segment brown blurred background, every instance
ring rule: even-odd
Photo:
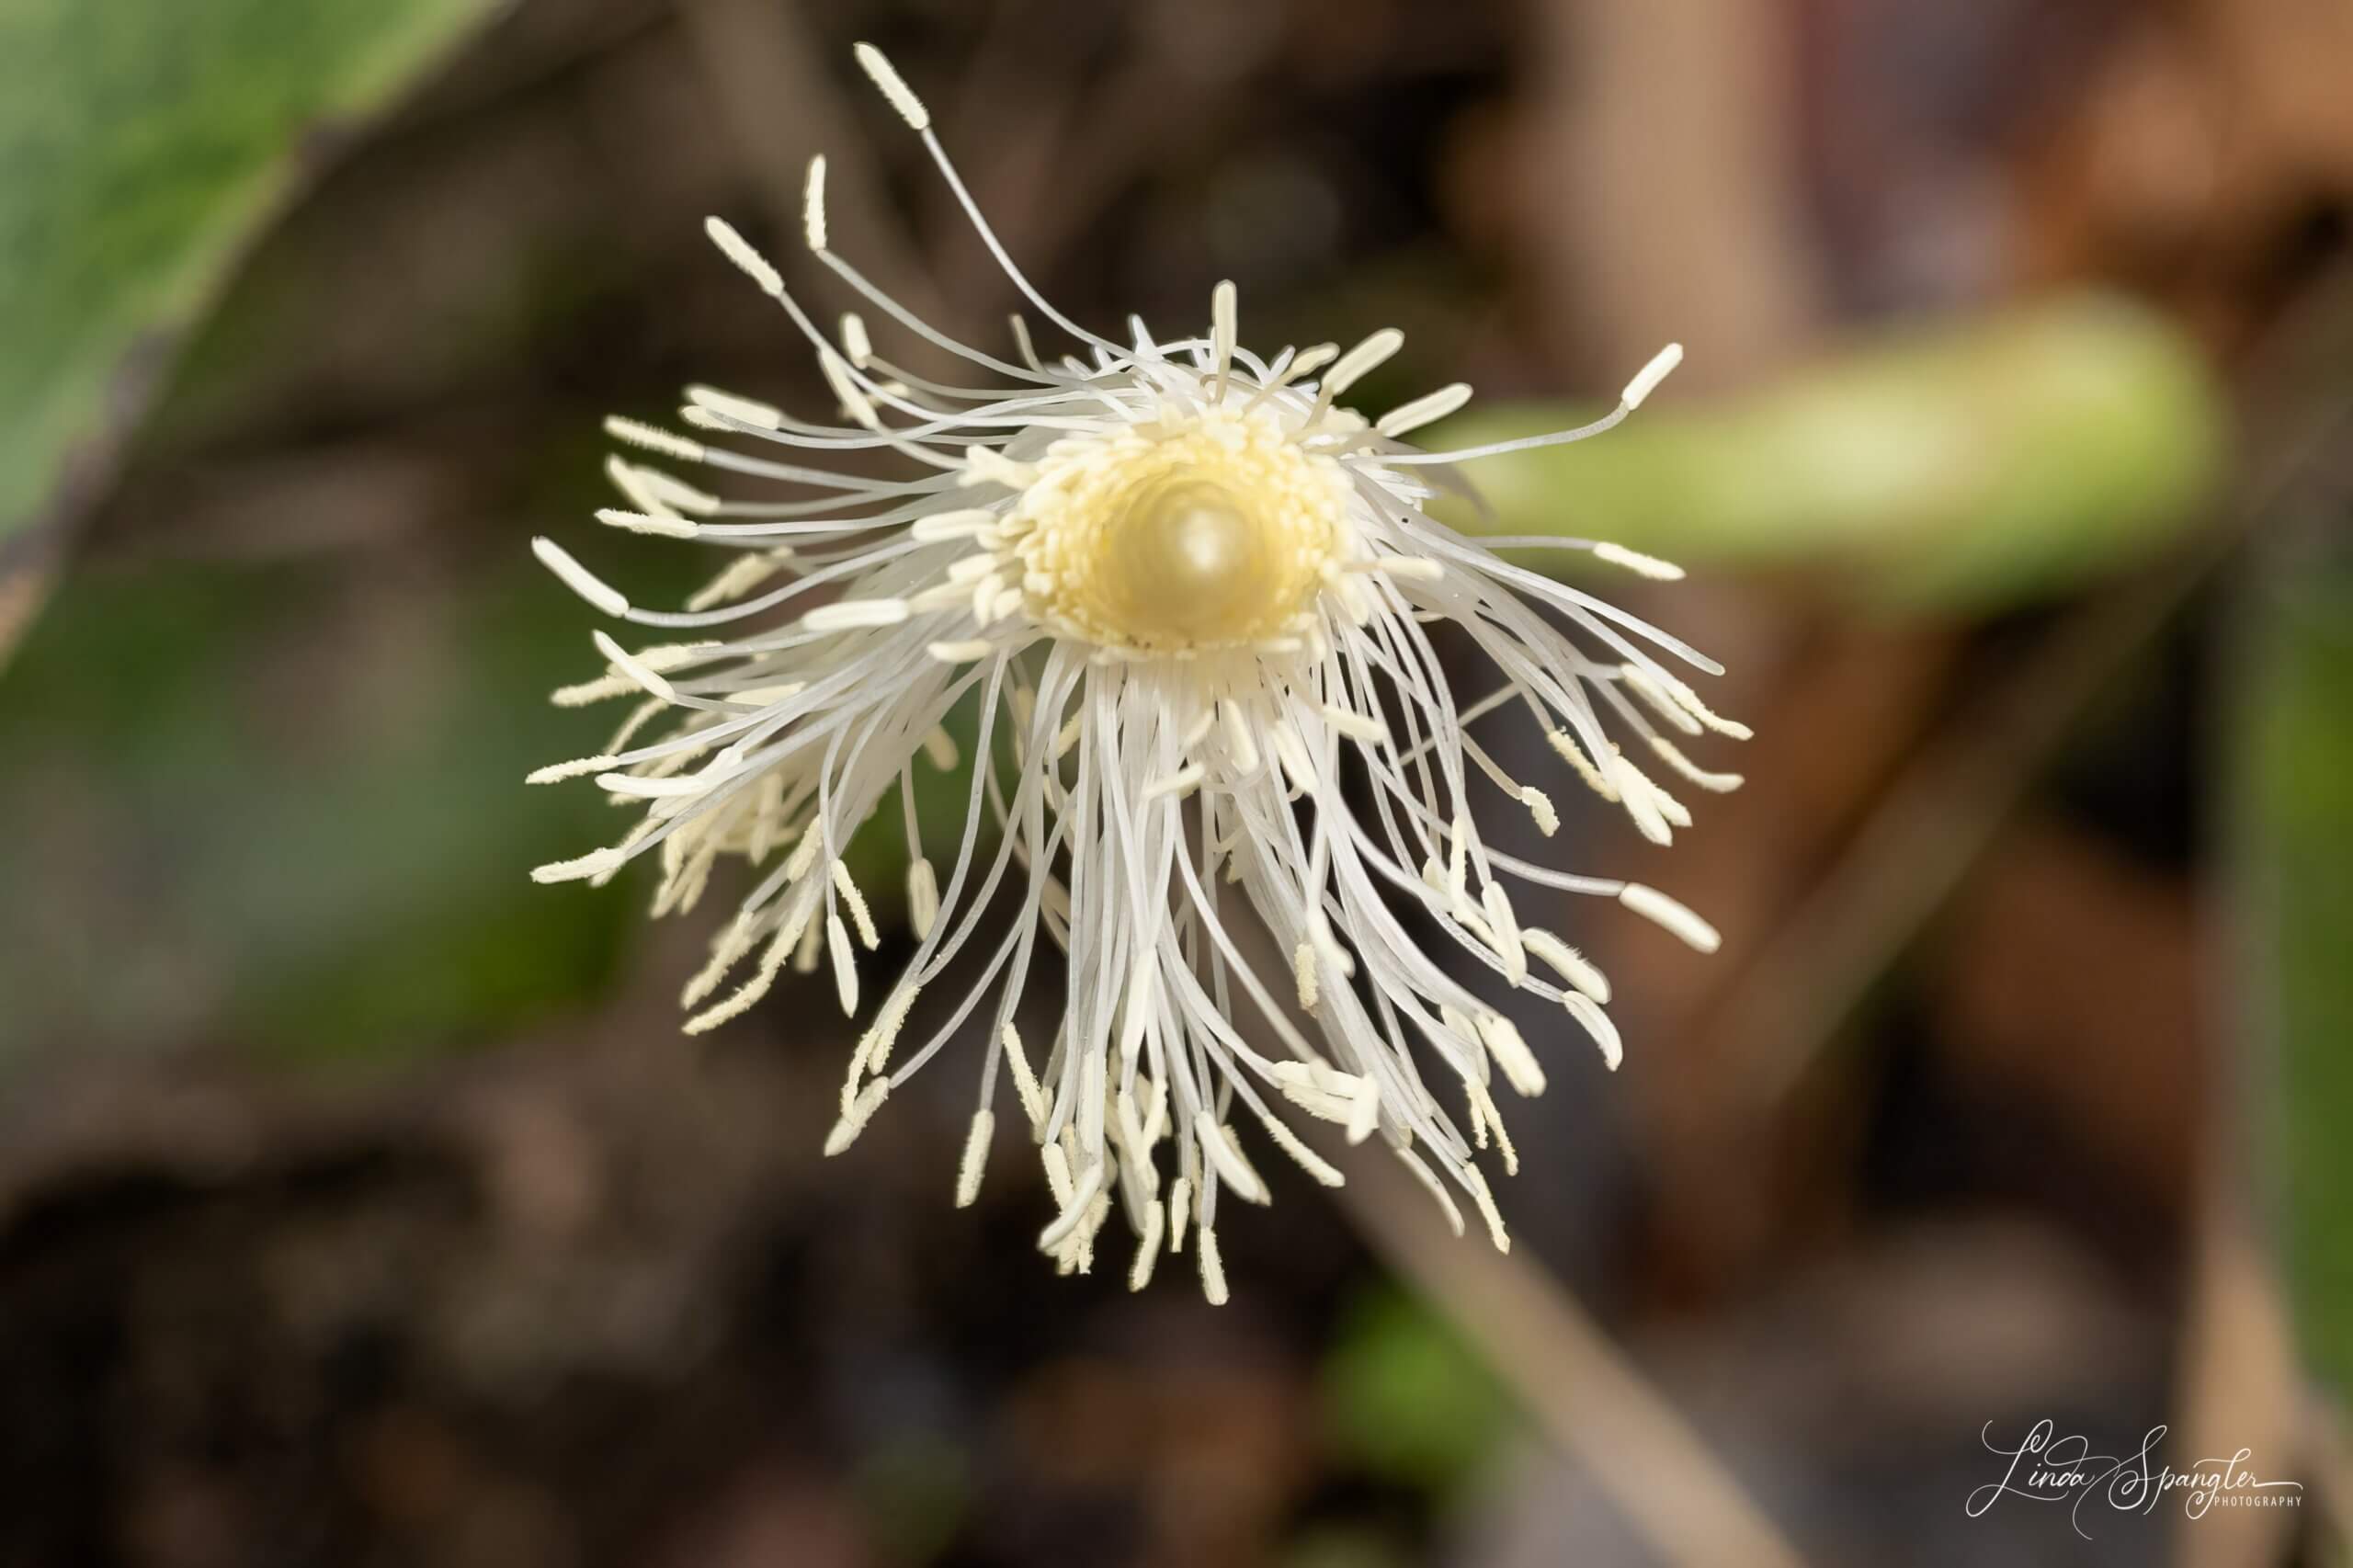
[[[23,468],[35,502],[0,548],[16,646],[0,679],[0,1565],[475,1564],[518,1568],[1084,1564],[1521,1568],[1563,1563],[2277,1564],[2346,1561],[2339,1381],[2353,1366],[2348,952],[2353,952],[2353,7],[2323,0],[530,0],[431,3],[445,35],[355,110],[305,115],[228,75],[206,101],[267,119],[289,183],[241,219],[234,267],[114,365],[103,419]],[[950,1054],[838,1161],[818,1158],[850,1031],[794,992],[707,1040],[679,1037],[674,998],[717,914],[647,926],[639,890],[535,889],[525,872],[612,831],[592,791],[525,790],[528,767],[594,748],[603,729],[542,697],[592,669],[585,614],[529,562],[529,535],[585,536],[608,411],[660,420],[689,381],[813,406],[823,389],[783,324],[701,239],[718,211],[794,263],[801,165],[829,155],[836,247],[948,328],[993,342],[1012,293],[848,55],[854,38],[889,49],[1029,275],[1081,320],[1189,330],[1230,277],[1256,345],[1406,330],[1370,403],[1465,378],[1509,430],[1609,393],[1667,339],[1691,358],[1624,437],[1484,473],[1507,532],[1581,528],[1685,561],[1695,580],[1619,597],[1724,660],[1747,783],[1664,853],[1580,808],[1547,855],[1668,887],[1727,934],[1708,961],[1628,919],[1543,914],[1617,977],[1628,1063],[1611,1077],[1552,1016],[1523,1021],[1554,1083],[1512,1119],[1524,1168],[1499,1192],[1519,1244],[1499,1263],[1367,1174],[1339,1204],[1296,1176],[1222,1233],[1236,1300],[1209,1309],[1179,1268],[1131,1297],[1119,1273],[1057,1281],[1031,1245],[1047,1200],[1025,1162],[1001,1157],[973,1212],[949,1206],[970,1083]],[[341,7],[256,0],[110,10],[18,0],[0,26],[87,51],[170,46],[147,85],[90,118],[195,160],[210,143],[145,120],[223,35],[249,69],[334,47]],[[2104,1454],[2228,1455],[2304,1489],[2298,1508],[1966,1504],[2043,1418]],[[0,122],[0,200],[28,210],[70,104]],[[598,566],[646,601],[688,585],[686,551],[597,538]],[[0,223],[15,279],[96,273],[31,220]]]

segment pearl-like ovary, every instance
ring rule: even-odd
[[[1021,510],[1030,526],[1020,541],[1032,613],[1098,643],[1135,652],[1180,652],[1241,647],[1295,633],[1342,541],[1344,482],[1328,462],[1301,450],[1257,419],[1228,415],[1212,427],[1205,423],[1152,436],[1134,434],[1041,464],[1040,482],[1024,496]]]

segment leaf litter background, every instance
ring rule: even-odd
[[[0,1562],[667,1564],[1756,1562],[1754,1536],[1708,1537],[1706,1498],[1745,1494],[1772,1551],[1815,1563],[2336,1562],[2347,1505],[2339,1396],[2353,1366],[2347,950],[2353,889],[2353,287],[2346,277],[2353,21],[2292,0],[2114,0],[2072,8],[1941,0],[848,4],[761,0],[408,0],[369,7],[9,0],[0,17],[0,622],[19,637],[0,685]],[[1555,849],[1676,890],[1728,933],[1709,963],[1625,921],[1566,922],[1620,980],[1630,1062],[1612,1078],[1552,1019],[1524,1019],[1555,1087],[1518,1111],[1509,1263],[1459,1248],[1365,1171],[1337,1209],[1298,1180],[1226,1239],[1238,1300],[1211,1312],[1175,1267],[1145,1296],[1040,1267],[1038,1178],[1003,1150],[973,1215],[947,1206],[968,1085],[950,1062],[837,1162],[815,1157],[850,1035],[820,983],[703,1041],[677,1037],[672,994],[700,945],[696,921],[646,929],[629,893],[533,889],[523,873],[609,828],[593,795],[518,783],[597,736],[538,698],[589,665],[585,614],[529,562],[531,532],[584,537],[606,411],[657,417],[690,379],[808,404],[822,396],[785,332],[700,241],[707,210],[790,250],[801,162],[828,153],[842,246],[929,314],[980,334],[1009,306],[1005,286],[847,62],[852,38],[884,43],[927,99],[1016,252],[1081,315],[1184,324],[1233,276],[1254,341],[1307,341],[1393,322],[1409,346],[1373,402],[1461,375],[1483,393],[1462,433],[1542,427],[1677,337],[1691,364],[1627,432],[1479,472],[1505,531],[1590,531],[1687,561],[1693,584],[1613,589],[1726,658],[1749,780],[1663,856],[1580,802]],[[1996,1470],[1980,1443],[2048,1417],[2116,1452],[2166,1421],[2168,1457],[2235,1449],[2309,1489],[2296,1513],[2098,1517],[2083,1541],[2052,1508],[1961,1509]],[[688,551],[615,537],[583,545],[640,595],[685,586]],[[1699,1441],[1651,1440],[1662,1397]]]

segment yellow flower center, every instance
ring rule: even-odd
[[[1027,527],[1018,543],[1029,613],[1068,635],[1133,652],[1176,652],[1245,646],[1300,632],[1330,564],[1345,548],[1347,478],[1333,460],[1302,450],[1271,418],[1218,411],[1176,427],[1131,428],[1108,437],[1062,442],[1037,464],[1038,478],[1023,495],[1017,516]]]

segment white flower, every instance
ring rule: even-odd
[[[1520,922],[1508,892],[1516,884],[1611,899],[1708,951],[1717,937],[1698,916],[1650,887],[1550,870],[1489,846],[1473,813],[1488,784],[1555,831],[1549,799],[1505,772],[1467,731],[1491,710],[1521,709],[1574,772],[1661,844],[1688,813],[1612,742],[1624,736],[1701,790],[1739,783],[1692,766],[1665,732],[1739,735],[1655,656],[1717,672],[1684,644],[1583,591],[1507,563],[1425,515],[1426,471],[1506,449],[1420,453],[1397,438],[1467,401],[1455,385],[1368,421],[1335,401],[1400,347],[1396,331],[1259,358],[1237,344],[1234,288],[1216,288],[1208,332],[1170,343],[1103,339],[1054,311],[1022,278],[975,209],[911,91],[864,45],[858,58],[915,131],[1013,283],[1084,355],[1045,362],[1017,319],[1016,358],[965,347],[912,316],[826,247],[821,158],[810,169],[805,230],[815,256],[898,325],[974,365],[983,388],[939,385],[879,358],[855,315],[829,340],[769,264],[716,219],[710,235],[808,337],[849,426],[812,425],[736,394],[692,388],[682,418],[726,446],[615,419],[611,434],[654,455],[768,483],[801,499],[722,499],[648,462],[613,459],[609,474],[631,506],[604,521],[739,552],[682,613],[640,609],[544,538],[540,558],[606,615],[689,637],[754,620],[761,629],[631,651],[597,632],[608,673],[555,699],[642,699],[603,755],[540,770],[534,781],[585,775],[645,812],[620,844],[534,872],[539,881],[604,880],[641,854],[662,862],[654,914],[692,907],[722,857],[740,856],[764,873],[684,995],[696,1031],[744,1012],[788,963],[830,967],[844,1010],[856,1012],[877,930],[842,856],[855,832],[895,793],[915,846],[913,768],[957,760],[941,722],[961,698],[979,696],[974,779],[945,883],[918,847],[906,889],[918,949],[852,1056],[828,1154],[847,1147],[881,1103],[986,1005],[986,1059],[956,1197],[973,1200],[992,1139],[1003,1069],[1060,1212],[1039,1240],[1063,1270],[1085,1269],[1115,1207],[1135,1234],[1134,1285],[1192,1234],[1207,1295],[1225,1299],[1214,1227],[1221,1198],[1267,1199],[1246,1146],[1260,1134],[1326,1184],[1341,1179],[1286,1123],[1300,1113],[1386,1142],[1461,1229],[1458,1191],[1506,1239],[1475,1154],[1492,1135],[1513,1165],[1491,1086],[1540,1093],[1544,1067],[1486,994],[1519,989],[1556,1001],[1617,1065],[1604,977],[1556,936]],[[1500,670],[1499,690],[1458,706],[1427,627],[1450,624]],[[1025,1044],[1015,1025],[1043,938],[1067,955],[1052,1037]],[[915,995],[971,947],[980,974],[913,1049],[898,1049]],[[895,452],[916,476],[884,480],[791,460],[794,449]],[[1513,447],[1584,438],[1621,421],[1680,358],[1669,347],[1597,424]],[[1654,577],[1676,569],[1605,543],[1545,539],[1516,543],[1574,548]],[[1291,960],[1279,977],[1249,961],[1244,909]],[[1493,976],[1466,986],[1428,949],[1435,930]]]

